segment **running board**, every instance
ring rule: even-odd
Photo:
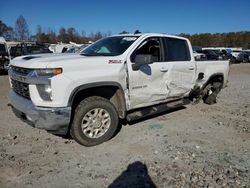
[[[177,108],[185,105],[190,104],[190,100],[185,98],[186,99],[177,100],[166,103],[156,105],[148,107],[135,111],[132,112],[127,115],[127,118],[126,116],[127,121],[133,121],[146,117],[160,113]]]

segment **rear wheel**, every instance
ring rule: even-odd
[[[113,104],[108,100],[104,98],[95,96],[93,97],[89,97],[80,102],[76,108],[75,113],[71,127],[70,132],[72,137],[80,144],[86,146],[92,146],[100,144],[108,140],[113,137],[117,130],[119,121],[117,112]]]
[[[217,96],[220,91],[222,87],[222,83],[218,82],[214,82],[209,84],[204,88],[203,93],[203,99],[204,103],[211,105],[216,103]]]

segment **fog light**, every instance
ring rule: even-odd
[[[37,86],[37,89],[41,98],[46,101],[51,101],[52,99],[52,92],[51,85],[48,85],[40,84],[35,86]]]
[[[52,92],[51,87],[50,85],[45,85],[44,89],[45,87],[45,92],[46,92],[51,95]]]

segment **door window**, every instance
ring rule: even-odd
[[[135,59],[136,55],[152,55],[154,62],[160,62],[164,59],[162,58],[161,45],[162,47],[160,38],[155,38],[157,37],[151,38],[153,37],[149,38],[148,38],[142,42],[139,46],[133,53],[131,56],[131,62],[135,62]]]
[[[166,61],[190,61],[190,54],[187,42],[186,41],[186,40],[179,39],[173,38],[165,38],[166,50],[165,57]]]

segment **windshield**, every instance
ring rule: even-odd
[[[115,56],[120,55],[126,51],[126,49],[128,49],[134,41],[136,41],[138,37],[136,36],[112,36],[114,37],[109,37],[102,39],[98,41],[86,48],[81,51],[81,54],[87,56]]]

